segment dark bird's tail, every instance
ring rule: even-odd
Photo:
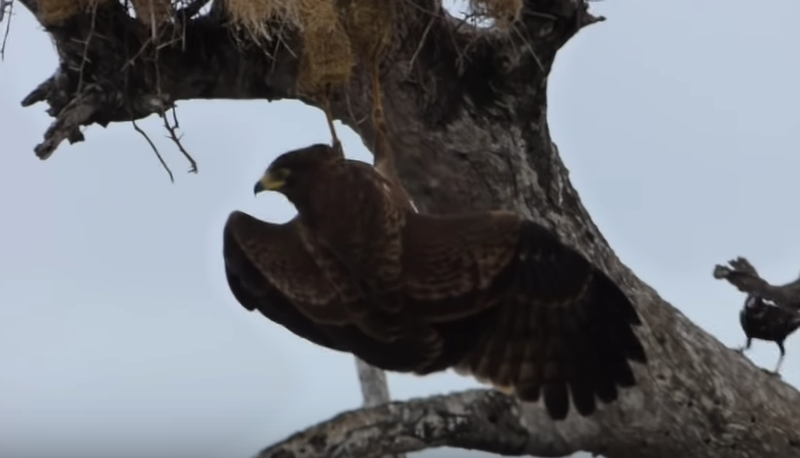
[[[635,386],[636,381],[629,361],[647,362],[645,351],[633,328],[641,322],[632,303],[613,281],[576,251],[561,243],[547,229],[527,221],[523,225],[517,252],[517,260],[506,269],[504,285],[509,293],[496,310],[493,325],[455,370],[466,372],[503,390],[513,392],[523,401],[536,402],[541,396],[551,417],[557,420],[567,417],[570,397],[579,414],[586,416],[596,411],[596,398],[608,404],[618,398],[618,388]]]

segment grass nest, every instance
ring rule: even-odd
[[[74,16],[81,14],[91,14],[91,12],[96,6],[113,0],[38,0],[36,15],[41,24],[45,26],[57,25]]]
[[[279,38],[288,28],[299,31],[303,43],[302,56],[296,89],[299,93],[313,97],[327,93],[327,88],[349,82],[354,67],[359,64],[375,68],[394,36],[398,7],[405,0],[223,0],[233,24],[243,29],[255,40]],[[116,0],[39,0],[38,19],[45,25],[55,25],[77,14],[88,13],[97,5]],[[494,20],[495,26],[501,28],[519,18],[522,8],[522,0],[468,0],[473,15]],[[147,26],[156,26],[169,18],[175,7],[171,0],[131,0],[137,19]]]
[[[379,58],[380,51],[388,45],[392,36],[397,0],[225,0],[228,11],[234,23],[244,29],[255,39],[278,37],[287,25],[300,32],[303,44],[301,65],[296,85],[298,92],[311,96],[325,93],[329,86],[343,84],[350,80],[353,67]]]
[[[271,38],[280,34],[283,27],[268,27],[269,20],[278,20],[272,24],[289,25],[300,31],[303,42],[302,60],[296,88],[300,93],[312,96],[324,93],[327,87],[349,82],[353,67],[360,64],[374,67],[380,61],[382,53],[390,44],[394,34],[398,8],[403,0],[224,0],[233,22],[245,29],[254,38]],[[520,17],[522,9],[522,0],[468,0],[474,15],[494,20],[495,27],[505,28]]]

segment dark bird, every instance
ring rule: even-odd
[[[746,336],[746,341],[745,345],[735,350],[741,353],[751,348],[752,338],[776,343],[780,351],[780,355],[776,366],[772,373],[778,376],[785,354],[784,343],[787,337],[797,330],[800,325],[800,311],[777,305],[772,301],[755,294],[749,294],[740,313],[740,324]]]
[[[284,224],[269,224],[237,210],[231,213],[224,228],[223,253],[228,284],[237,301],[248,310],[257,311],[297,335],[324,347],[349,353],[380,369],[423,375],[452,368],[514,394],[522,401],[535,402],[542,396],[550,417],[563,420],[568,414],[570,396],[576,410],[585,417],[596,410],[596,398],[607,404],[618,398],[618,388],[636,385],[630,362],[646,363],[645,351],[633,329],[641,320],[628,297],[599,269],[546,228],[510,212],[493,211],[437,216],[417,213],[393,183],[366,163],[346,159],[341,149],[319,144],[279,155],[256,184],[253,192],[278,191],[296,206],[298,216]]]

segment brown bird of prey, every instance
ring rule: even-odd
[[[392,182],[365,163],[346,159],[341,149],[319,144],[279,155],[254,186],[255,194],[265,190],[281,192],[297,208],[298,216],[284,224],[267,223],[235,210],[225,224],[223,251],[228,284],[237,301],[248,310],[257,311],[297,335],[326,348],[350,353],[379,369],[423,375],[452,368],[517,396],[521,401],[534,402],[542,398],[550,416],[555,420],[567,417],[570,397],[578,413],[585,416],[595,411],[597,398],[607,404],[618,397],[618,388],[636,385],[630,361],[646,363],[645,350],[632,329],[641,322],[629,298],[600,270],[546,228],[510,212],[493,211],[437,216],[416,213]]]

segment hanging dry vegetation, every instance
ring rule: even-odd
[[[386,127],[378,121],[382,94],[379,67],[391,48],[404,45],[401,41],[410,10],[418,8],[409,0],[35,0],[35,15],[54,34],[77,27],[82,40],[68,39],[67,52],[62,52],[62,64],[70,68],[69,91],[84,94],[80,106],[90,103],[96,106],[93,112],[78,109],[55,95],[60,93],[48,85],[57,83],[55,79],[48,80],[25,99],[25,106],[47,99],[58,118],[35,151],[41,159],[47,159],[64,139],[73,142],[84,140],[78,127],[93,123],[104,125],[119,118],[137,119],[153,113],[163,116],[165,111],[174,108],[173,93],[163,90],[163,76],[158,55],[165,50],[178,59],[186,59],[187,20],[214,24],[205,33],[231,32],[242,53],[255,46],[269,56],[276,51],[276,44],[298,58],[296,73],[291,82],[293,93],[324,107],[331,91],[349,82],[355,72],[371,75],[373,84],[373,121],[379,131]],[[468,20],[474,21],[488,20],[498,33],[509,33],[510,25],[521,17],[523,0],[468,0]],[[120,99],[107,92],[110,87],[124,95],[132,83],[131,70],[138,66],[136,78],[152,81],[155,97],[138,105],[118,106]],[[181,145],[175,132],[178,126],[167,123],[170,137],[190,160],[194,172],[194,162]],[[115,69],[109,72],[84,71],[97,65]],[[100,109],[114,112],[98,115]],[[156,149],[149,137],[147,142]]]
[[[297,92],[313,93],[330,84],[349,82],[331,93],[329,110],[367,143],[378,144],[379,130],[365,120],[375,108],[374,63],[380,63],[389,135],[385,141],[395,156],[401,182],[421,212],[437,214],[504,208],[547,224],[609,274],[636,304],[646,322],[640,334],[652,359],[636,376],[642,383],[593,416],[552,423],[539,406],[520,403],[495,391],[479,390],[386,405],[340,415],[261,452],[259,457],[313,457],[386,455],[446,445],[507,455],[568,456],[581,450],[609,457],[787,458],[800,456],[800,393],[776,377],[770,376],[689,321],[620,261],[589,214],[571,180],[548,125],[548,77],[559,50],[583,28],[603,19],[588,12],[587,0],[525,0],[522,15],[519,0],[472,0],[470,13],[473,19],[488,19],[479,26],[460,21],[441,11],[441,0],[260,0],[115,0],[13,0],[37,16],[58,49],[59,68],[22,100],[23,107],[43,102],[53,120],[34,152],[46,160],[63,141],[83,141],[82,127],[136,121],[158,114],[180,150],[174,104],[190,100],[297,100],[323,107]],[[721,274],[743,292],[763,294],[751,288],[776,289],[752,275],[749,287],[734,265]],[[208,119],[204,124],[226,136],[225,125],[238,119]],[[251,149],[270,148],[268,120],[264,120],[265,133]],[[219,150],[209,149],[206,154],[236,155],[235,140]],[[115,147],[130,148],[122,136]]]
[[[296,82],[298,92],[313,97],[320,94],[330,85],[339,85],[349,81],[354,65],[375,65],[392,40],[397,8],[405,0],[224,0],[224,5],[230,25],[244,32],[252,40],[257,42],[279,38],[288,31],[299,32],[303,45],[300,72]],[[111,0],[40,0],[37,16],[43,25],[57,25],[78,14],[91,14],[92,8]],[[468,2],[473,18],[490,18],[500,30],[520,17],[523,0],[471,0]],[[178,7],[167,0],[131,0],[137,19],[149,27],[160,25],[167,21]]]

